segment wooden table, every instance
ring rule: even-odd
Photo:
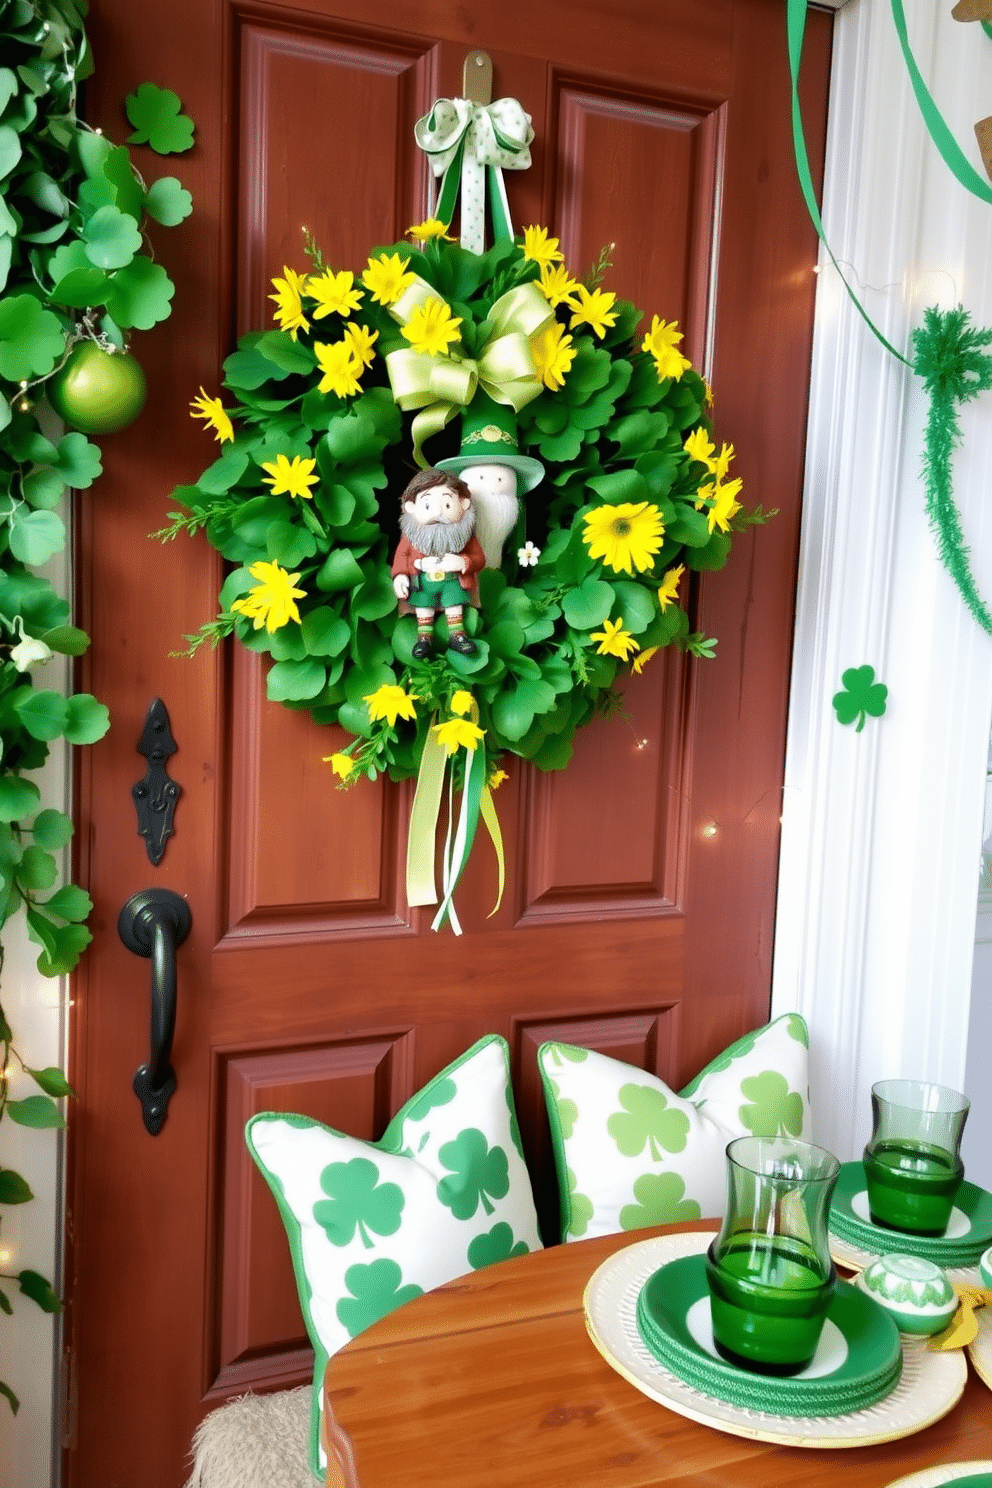
[[[687,1420],[641,1394],[604,1361],[586,1334],[581,1298],[588,1279],[604,1259],[621,1247],[654,1234],[715,1227],[698,1223],[572,1243],[492,1266],[446,1285],[381,1320],[329,1360],[324,1395],[331,1408],[332,1453],[337,1422],[353,1447],[355,1475],[331,1465],[327,1485],[367,1488],[614,1488],[838,1488],[883,1488],[902,1476],[938,1464],[992,1457],[992,1393],[971,1369],[963,1398],[943,1420],[911,1437],[879,1446],[825,1450],[788,1448],[740,1438]]]

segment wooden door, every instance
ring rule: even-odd
[[[94,942],[75,981],[71,1074],[80,1097],[70,1132],[66,1462],[71,1488],[178,1488],[196,1420],[230,1393],[302,1382],[310,1364],[284,1240],[272,1201],[245,1156],[243,1122],[258,1108],[300,1109],[360,1136],[377,1137],[402,1100],[486,1030],[508,1037],[524,1136],[546,1215],[553,1183],[534,1050],[548,1036],[590,1045],[684,1083],[711,1055],[768,1014],[778,833],[816,245],[796,188],[790,142],[784,20],[779,0],[625,0],[583,7],[570,0],[380,0],[173,0],[162,6],[93,0],[89,25],[98,67],[86,99],[89,118],[122,137],[121,99],[147,77],[175,90],[198,125],[195,151],[171,165],[194,195],[194,216],[158,246],[177,287],[172,320],[135,340],[151,386],[148,409],[134,428],[105,441],[105,476],[78,511],[79,614],[93,638],[83,682],[112,708],[108,737],[79,758],[79,870],[95,901]],[[402,869],[410,790],[381,782],[338,793],[321,758],[340,745],[336,734],[265,700],[260,659],[239,649],[171,655],[215,608],[222,568],[206,542],[148,540],[165,521],[172,486],[196,478],[213,451],[187,407],[201,385],[213,393],[237,333],[270,324],[269,276],[304,266],[301,227],[311,228],[333,266],[361,268],[371,246],[396,239],[428,210],[426,169],[411,133],[436,96],[459,94],[464,52],[478,45],[494,58],[494,96],[515,95],[535,119],[534,166],[507,181],[515,224],[545,223],[579,273],[615,241],[609,285],[652,314],[682,322],[688,352],[714,383],[719,436],[734,442],[747,500],[781,512],[771,525],[737,540],[729,566],[697,586],[694,627],[720,638],[715,661],[659,660],[628,686],[622,714],[583,730],[570,768],[547,777],[515,763],[498,799],[509,862],[509,892],[491,920],[494,869],[480,850],[458,895],[465,935],[431,933],[429,913],[405,907]],[[117,938],[118,910],[135,891],[161,884],[188,898],[193,930],[179,954],[179,1010],[173,1054],[179,1085],[160,1136],[145,1133],[130,1081],[148,1055],[149,971]],[[162,864],[149,864],[129,794],[145,765],[134,749],[153,698],[165,701],[178,747],[170,767],[183,792]],[[822,152],[831,22],[813,15],[807,47],[807,111],[814,158]]]

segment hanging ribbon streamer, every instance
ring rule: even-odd
[[[791,78],[791,105],[794,151],[801,190],[811,219],[819,237],[839,277],[856,308],[873,334],[892,355],[906,366],[911,366],[910,361],[895,348],[874,323],[843,273],[826,239],[812,178],[803,125],[799,94],[799,75],[807,12],[807,0],[787,0],[787,30],[789,61]]]
[[[939,110],[927,88],[910,46],[907,25],[902,0],[891,0],[893,19],[911,81],[925,125],[946,164],[964,187],[985,202],[992,204],[992,184],[981,177],[968,160]]]
[[[437,905],[436,870],[436,838],[445,773],[448,769],[448,817],[442,863],[442,901],[431,927],[437,932],[448,919],[455,935],[462,932],[452,899],[471,852],[480,816],[490,836],[498,864],[498,895],[489,917],[499,911],[505,886],[505,856],[498,818],[486,778],[485,749],[466,750],[460,808],[456,827],[454,774],[447,748],[438,742],[435,727],[430,728],[422,754],[410,821],[407,854],[406,892],[409,905]],[[478,723],[478,707],[473,703],[471,721]]]
[[[427,153],[434,176],[442,178],[435,215],[449,226],[453,219],[456,200],[461,189],[460,242],[467,250],[481,255],[485,246],[485,178],[488,170],[494,242],[512,242],[513,232],[502,174],[503,169],[527,169],[531,162],[529,147],[534,137],[531,119],[516,99],[505,97],[485,106],[463,98],[437,100],[430,112],[415,124],[416,143]]]
[[[471,402],[479,386],[496,402],[512,407],[516,414],[543,391],[530,347],[531,337],[549,327],[555,314],[537,284],[530,282],[506,292],[492,307],[478,334],[475,359],[458,352],[434,355],[404,347],[386,355],[386,365],[395,401],[405,412],[416,412],[411,429],[414,459],[422,469],[428,465],[421,446]],[[390,310],[394,318],[403,326],[431,299],[444,303],[438,293],[419,276]]]
[[[956,407],[992,386],[992,358],[980,349],[992,343],[992,331],[973,329],[963,308],[941,313],[935,307],[924,312],[924,325],[913,332],[914,360],[906,359],[878,330],[843,275],[825,237],[811,176],[799,102],[798,81],[808,0],[787,0],[787,32],[791,82],[793,138],[799,182],[812,222],[851,299],[873,334],[897,359],[924,379],[930,401],[924,441],[923,474],[928,518],[938,545],[939,555],[977,623],[992,635],[992,616],[977,591],[952,492],[952,455],[961,438]],[[927,127],[944,160],[961,183],[984,200],[992,203],[992,188],[970,166],[928,92],[910,49],[902,0],[891,0],[893,17],[910,77]]]

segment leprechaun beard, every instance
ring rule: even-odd
[[[474,532],[475,524],[475,512],[470,508],[461,519],[454,523],[436,522],[424,524],[405,511],[400,516],[400,530],[416,551],[428,557],[441,557],[449,553],[461,553],[467,545]]]

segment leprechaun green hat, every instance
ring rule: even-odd
[[[541,462],[520,452],[514,411],[510,406],[497,403],[480,388],[462,414],[461,433],[461,448],[458,455],[436,462],[436,468],[458,475],[471,466],[482,464],[504,464],[517,471],[519,495],[531,491],[543,480],[545,472]]]

